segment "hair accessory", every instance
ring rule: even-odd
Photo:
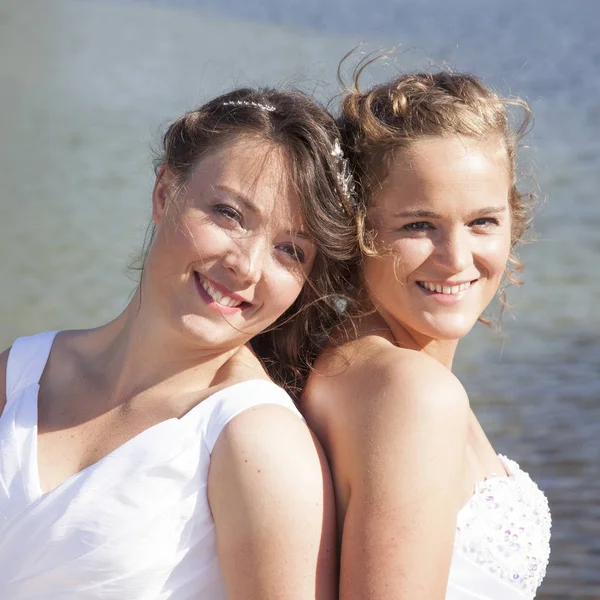
[[[277,109],[273,105],[269,104],[265,104],[257,102],[245,100],[230,100],[232,101],[227,101],[222,104],[224,106],[230,105],[237,106],[250,106],[262,109],[263,110],[271,112],[275,111]]]
[[[345,197],[354,209],[357,205],[354,195],[355,190],[349,165],[348,160],[344,155],[339,139],[337,137],[334,141],[333,147],[331,154],[336,160],[338,164],[338,169],[337,178]]]

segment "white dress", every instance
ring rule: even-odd
[[[280,388],[265,380],[246,381],[220,391],[201,402],[182,418],[164,421],[139,434],[95,464],[78,473],[47,494],[41,493],[37,462],[37,410],[38,382],[47,360],[55,333],[45,333],[15,341],[9,356],[7,371],[7,404],[0,418],[0,599],[5,600],[95,600],[192,600],[226,600],[226,594],[216,551],[215,528],[207,497],[207,479],[211,452],[222,429],[232,418],[248,408],[263,404],[277,404],[288,408],[300,416],[290,397]]]
[[[545,495],[517,463],[501,455],[499,456],[509,476],[493,476],[478,484],[474,494],[459,512],[447,591],[446,600],[532,600],[545,574],[550,552],[550,537],[551,519],[548,503]]]

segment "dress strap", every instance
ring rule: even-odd
[[[6,396],[8,405],[19,390],[39,382],[47,361],[57,330],[19,338],[13,343],[8,356],[6,375]]]
[[[235,384],[216,393],[200,404],[210,403],[210,416],[207,421],[204,439],[208,448],[211,453],[221,432],[232,419],[246,410],[260,405],[273,404],[285,407],[295,413],[300,419],[304,419],[291,398],[284,390],[271,381],[260,379],[255,379]]]

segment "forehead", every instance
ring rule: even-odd
[[[433,138],[420,140],[396,152],[380,194],[378,196],[383,203],[394,198],[415,201],[437,199],[447,199],[454,194],[474,196],[507,195],[510,181],[506,150],[499,140],[481,140],[459,136],[445,138]]]
[[[219,191],[225,195],[244,197],[266,221],[281,225],[286,224],[297,229],[301,228],[301,216],[299,200],[292,178],[289,158],[284,148],[264,140],[254,139],[242,139],[225,145],[201,159],[189,180],[188,187],[195,194],[205,195]]]

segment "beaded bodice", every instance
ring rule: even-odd
[[[546,497],[527,473],[521,470],[517,463],[499,454],[509,476],[492,476],[477,485],[473,496],[459,512],[455,537],[454,552],[463,554],[471,562],[520,591],[520,597],[529,600],[533,598],[545,574],[550,552],[550,539],[551,517]]]

